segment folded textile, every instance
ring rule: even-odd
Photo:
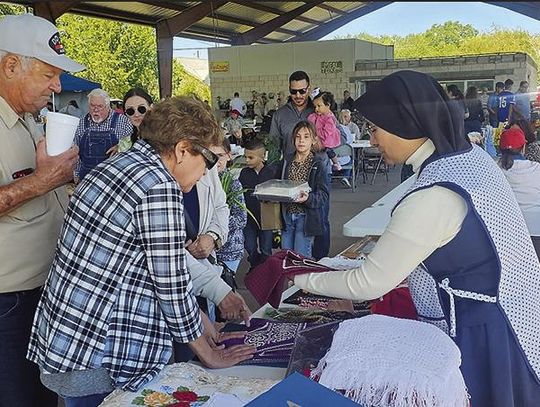
[[[334,335],[330,349],[311,373],[311,377],[319,377],[319,383],[333,390],[344,391],[346,396],[363,405],[383,407],[469,407],[467,390],[460,370],[461,358],[460,350],[450,337],[434,325],[422,322],[379,315],[370,315],[365,317],[342,322]]]
[[[299,290],[290,296],[283,300],[284,303],[289,304],[298,305],[304,308],[314,308],[327,309],[329,305],[333,300],[343,301],[336,298],[328,297],[323,295],[313,294],[303,290]],[[354,311],[362,311],[369,310],[370,306],[370,301],[365,301],[363,302],[352,302],[352,306]]]
[[[262,305],[268,302],[275,308],[279,306],[286,280],[298,274],[334,271],[334,269],[320,264],[308,258],[289,250],[284,250],[271,255],[265,262],[258,266],[248,273],[245,278],[245,284],[260,305]]]
[[[356,318],[369,315],[369,311],[367,310],[352,312],[309,309],[293,308],[284,308],[274,309],[270,308],[265,311],[264,317],[270,320],[284,322],[293,322],[298,323],[303,322],[313,324],[324,324],[335,321],[342,321],[348,319]]]
[[[389,292],[379,299],[373,300],[371,304],[371,311],[373,314],[377,314],[400,318],[417,320],[418,318],[417,312],[415,307],[408,287],[398,287]]]
[[[244,338],[235,338],[227,340],[223,342],[226,348],[236,345],[243,344],[248,344],[256,346],[257,350],[252,359],[247,360],[240,363],[246,365],[258,365],[280,367],[287,367],[294,345],[295,338],[300,331],[313,325],[306,323],[297,323],[277,322],[256,318],[252,318],[250,322],[250,327],[238,324],[227,324],[222,331],[230,331],[243,330],[248,332]]]

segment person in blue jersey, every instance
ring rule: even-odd
[[[504,90],[498,94],[497,100],[498,102],[497,110],[498,118],[498,122],[505,122],[509,120],[512,116],[513,110],[515,106],[515,95],[511,92],[513,84],[513,82],[511,79],[507,79],[504,83]]]
[[[356,101],[356,108],[368,121],[372,144],[378,147],[387,163],[411,163],[418,178],[396,205],[387,228],[361,267],[351,270],[299,275],[294,277],[294,283],[300,288],[314,293],[347,299],[370,300],[381,297],[407,278],[411,292],[420,320],[437,325],[453,339],[461,351],[462,361],[461,369],[474,407],[532,407],[538,405],[540,398],[540,265],[520,209],[509,184],[493,159],[479,147],[473,146],[465,139],[462,112],[449,99],[444,90],[432,76],[412,71],[399,71],[386,77]]]

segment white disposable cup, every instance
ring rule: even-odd
[[[48,155],[53,156],[58,155],[68,150],[72,146],[76,130],[79,123],[79,118],[61,113],[53,112],[48,112],[46,120],[46,146]]]

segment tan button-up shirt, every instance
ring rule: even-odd
[[[51,264],[64,213],[64,209],[67,205],[67,196],[63,187],[36,198],[0,217],[0,293],[33,289],[44,284]],[[0,96],[0,185],[4,186],[14,182],[14,174],[29,169],[35,170],[36,144],[40,134],[36,127],[32,115],[28,113],[21,117]]]

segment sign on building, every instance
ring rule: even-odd
[[[214,61],[210,63],[210,69],[212,73],[223,72],[229,72],[229,62],[227,61]]]
[[[321,73],[325,74],[334,73],[339,73],[343,72],[343,62],[341,61],[322,61],[321,64]]]

